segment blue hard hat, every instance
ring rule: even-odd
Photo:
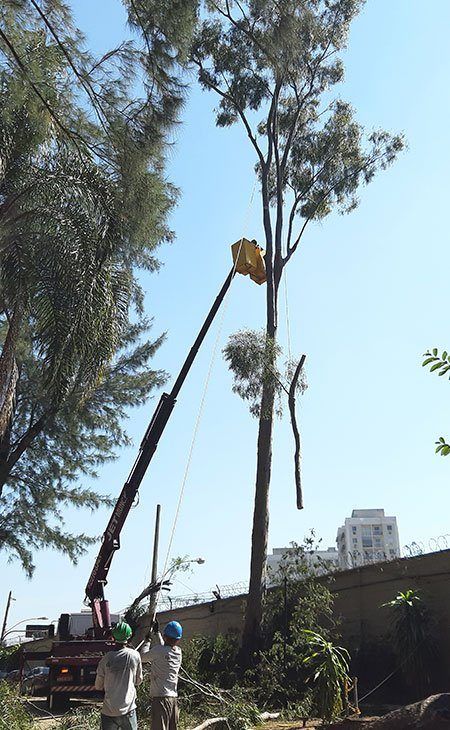
[[[165,627],[163,632],[165,636],[175,639],[181,639],[183,631],[180,623],[176,621],[170,621]]]

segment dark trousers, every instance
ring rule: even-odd
[[[151,703],[151,724],[152,730],[177,730],[177,726],[179,715],[178,705],[176,697],[153,697]]]
[[[115,716],[108,716],[101,713],[101,730],[137,730],[138,727],[137,722],[136,710],[133,710],[125,715]]]

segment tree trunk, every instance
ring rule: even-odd
[[[15,310],[10,320],[6,337],[0,357],[0,445],[7,435],[13,410],[16,388],[18,377],[18,369],[15,356],[17,344],[22,318],[22,309],[18,306]]]
[[[257,448],[257,463],[252,538],[249,592],[246,606],[244,630],[242,643],[244,662],[250,658],[253,652],[259,648],[261,644],[262,603],[266,585],[266,564],[269,518],[269,492],[272,456],[272,439],[274,396],[274,389],[271,382],[267,381],[263,386]]]
[[[32,424],[19,440],[14,444],[14,448],[9,450],[8,453],[0,453],[0,496],[14,466],[21,457],[30,446],[33,441],[43,430],[50,419],[54,417],[57,412],[57,408],[51,408],[44,412],[40,418]]]
[[[275,390],[270,376],[263,382],[257,446],[257,460],[253,524],[249,589],[245,613],[245,620],[242,641],[241,662],[244,666],[250,664],[252,655],[262,644],[262,631],[263,601],[266,585],[266,566],[269,518],[269,493],[272,457],[272,436]],[[265,257],[267,281],[266,310],[266,337],[271,340],[268,355],[269,370],[275,365],[273,361],[277,329],[277,296],[279,279],[278,268],[273,266],[277,259],[277,251],[281,242],[281,227],[277,225],[275,241],[275,262],[274,261],[274,245],[270,212],[268,173],[270,166],[270,159],[262,175],[263,223],[266,241],[266,253]]]

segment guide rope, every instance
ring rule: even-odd
[[[154,616],[156,616],[158,604],[160,599],[162,588],[162,583],[167,572],[169,559],[184,496],[191,465],[195,445],[203,413],[214,364],[216,359],[223,328],[225,317],[227,311],[231,286],[224,299],[217,333],[206,377],[204,383],[202,394],[199,407],[196,418],[184,473],[181,484],[174,518],[172,526],[166,555],[157,593],[156,592]],[[257,180],[255,178],[249,201],[244,218],[242,231],[246,232],[248,226],[250,214],[252,209]],[[236,272],[237,265],[244,239],[244,235],[240,241],[240,245],[238,251],[232,270],[232,281]]]

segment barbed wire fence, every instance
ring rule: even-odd
[[[370,549],[362,552],[358,550],[353,550],[340,554],[340,565],[330,565],[330,572],[332,572],[385,562],[389,562],[397,560],[401,558],[415,557],[442,551],[446,550],[450,548],[450,534],[445,534],[437,537],[433,537],[426,540],[412,541],[411,543],[404,545],[400,552],[395,550],[388,553],[380,550]]]
[[[320,557],[313,551],[305,551],[304,556],[306,563],[310,560],[316,574],[324,575],[364,566],[396,561],[401,558],[414,557],[442,551],[450,549],[450,534],[445,534],[425,540],[413,541],[403,546],[399,554],[396,550],[394,554],[372,549],[363,552],[354,550],[340,555],[339,564],[337,551],[334,562]],[[186,594],[175,596],[164,594],[161,598],[159,605],[161,611],[177,609],[193,605],[210,602],[219,599],[232,597],[247,593],[248,585],[244,580],[235,583],[226,585],[217,585],[207,591]],[[269,579],[268,585],[276,585],[276,571],[272,571],[272,577],[273,581]]]
[[[181,595],[177,596],[162,595],[158,606],[160,611],[176,609],[197,604],[204,603],[219,599],[232,597],[247,593],[248,587],[247,582],[241,581],[227,585],[217,585],[207,591]]]

